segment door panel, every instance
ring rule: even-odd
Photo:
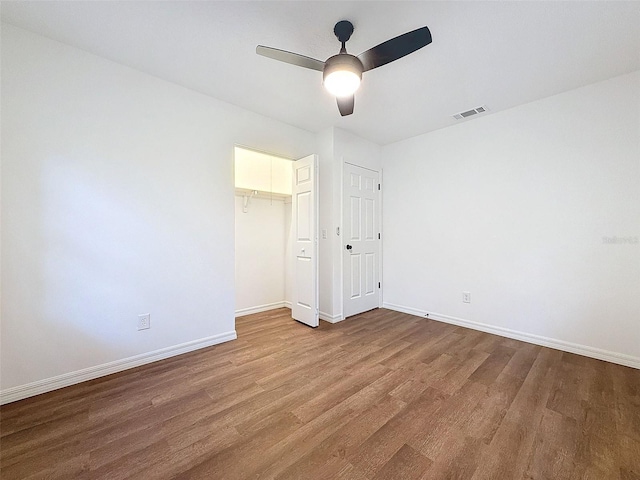
[[[370,295],[375,294],[375,282],[376,284],[375,276],[376,270],[375,266],[376,256],[371,253],[366,253],[365,256],[365,295]]]
[[[375,228],[376,224],[375,219],[376,219],[375,204],[374,200],[370,198],[366,198],[364,201],[364,210],[363,214],[365,226],[365,240],[369,241],[373,241],[376,235]]]
[[[350,234],[347,238],[353,241],[360,240],[361,224],[361,218],[359,214],[361,207],[361,198],[357,197],[350,197],[350,201],[351,203],[350,207],[351,219],[351,229]]]
[[[296,194],[297,203],[296,222],[296,241],[305,241],[310,242],[312,238],[311,217],[312,217],[310,191]]]
[[[292,289],[292,315],[294,319],[313,327],[317,327],[319,323],[318,304],[318,255],[317,224],[318,220],[317,187],[317,162],[315,154],[293,162],[292,218],[293,222],[292,229],[294,233],[293,244],[294,263]]]
[[[296,256],[296,275],[299,281],[298,296],[296,304],[303,308],[309,309],[313,309],[313,289],[312,280],[312,263],[309,257]]]
[[[379,257],[380,253],[379,226],[379,199],[378,186],[379,176],[377,172],[353,165],[345,163],[344,170],[344,209],[344,236],[343,255],[345,255],[344,268],[344,312],[345,318],[378,307],[379,301]]]
[[[350,262],[350,269],[352,273],[350,276],[350,284],[351,286],[349,298],[353,300],[361,297],[361,284],[360,280],[361,264],[361,254],[353,254],[349,256]]]

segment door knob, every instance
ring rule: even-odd
[[[350,251],[351,249],[352,251],[352,245],[346,245],[346,249]]]

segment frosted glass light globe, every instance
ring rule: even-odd
[[[332,94],[337,97],[348,97],[353,95],[355,91],[359,88],[364,67],[359,59],[351,54],[341,53],[326,60],[323,72],[323,82],[326,89]]]
[[[330,93],[337,97],[347,97],[353,95],[360,85],[360,76],[353,72],[348,70],[336,70],[327,75],[324,79],[324,86]]]

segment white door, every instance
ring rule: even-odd
[[[319,323],[318,282],[318,244],[317,233],[318,229],[317,174],[317,159],[315,155],[311,155],[293,162],[292,214],[293,254],[292,311],[292,318],[312,327],[317,327]]]
[[[380,203],[379,194],[379,172],[346,163],[344,163],[344,183],[343,198],[344,218],[343,231],[344,279],[343,284],[344,316],[347,317],[379,307],[379,271],[380,249],[379,208]]]

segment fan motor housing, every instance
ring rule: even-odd
[[[361,80],[364,67],[361,61],[355,56],[348,54],[338,54],[327,59],[323,71],[323,80],[332,73],[336,71],[346,70],[355,73]]]

